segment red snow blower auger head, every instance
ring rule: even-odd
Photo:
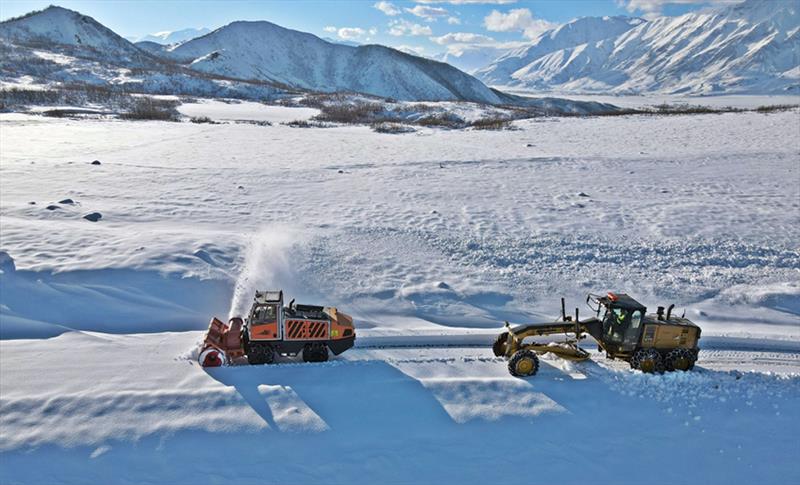
[[[234,359],[242,357],[244,353],[241,336],[241,332],[243,321],[241,318],[236,317],[231,319],[227,325],[215,317],[210,322],[209,329],[204,339],[204,343],[200,354],[199,361],[203,367],[217,367],[228,364]]]

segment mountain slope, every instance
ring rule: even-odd
[[[284,89],[265,82],[240,82],[191,70],[156,56],[163,47],[153,43],[143,43],[141,49],[90,17],[61,7],[51,6],[46,9],[0,23],[0,82],[26,85],[32,83],[50,87],[54,84],[62,84],[74,87],[84,86],[101,87],[123,92],[184,94],[202,96],[236,97],[266,99],[279,95]]]
[[[564,49],[615,37],[645,22],[643,19],[620,16],[613,17],[583,17],[557,27],[541,34],[531,45],[518,48],[503,55],[485,67],[475,72],[476,76],[489,84],[511,84],[512,77],[515,72],[545,55]]]
[[[145,61],[148,56],[130,42],[90,17],[61,7],[52,6],[40,11],[32,12],[24,16],[0,23],[0,39],[16,44],[45,47],[57,46],[92,57],[112,61],[116,64]]]
[[[741,4],[717,11],[691,13],[676,17],[663,17],[639,24],[615,36],[552,49],[546,45],[547,34],[525,50],[525,55],[509,55],[499,59],[477,73],[478,77],[491,84],[569,91],[595,91],[625,93],[654,92],[696,94],[720,92],[774,92],[797,91],[800,86],[800,18],[797,4],[790,2],[773,2],[766,0],[749,0]]]
[[[275,81],[295,87],[325,92],[352,91],[402,100],[462,100],[489,103],[500,103],[499,97],[481,82],[449,65],[418,57],[379,45],[368,45],[355,47],[327,42],[313,35],[284,28],[266,21],[250,22],[241,21],[232,23],[202,37],[188,41],[170,50],[169,57],[196,70],[237,78]]]

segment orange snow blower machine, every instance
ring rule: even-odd
[[[199,359],[200,364],[205,367],[215,367],[233,363],[245,357],[249,364],[271,364],[277,355],[294,356],[302,352],[304,362],[323,362],[328,360],[329,351],[337,356],[354,345],[355,331],[352,318],[332,307],[296,304],[292,301],[284,308],[282,291],[257,291],[247,319],[234,317],[226,324],[216,318],[212,319],[204,339]]]

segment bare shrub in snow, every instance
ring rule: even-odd
[[[260,126],[272,126],[272,122],[265,120],[233,120],[238,124],[250,124]]]
[[[176,107],[178,102],[170,100],[160,100],[148,97],[136,98],[136,100],[129,112],[120,115],[121,118],[131,120],[149,120],[176,121],[179,119]]]
[[[383,111],[383,107],[380,103],[362,102],[358,102],[350,104],[334,104],[324,105],[321,109],[322,113],[316,116],[315,119],[334,122],[345,123],[368,123],[374,121],[379,114]]]
[[[800,108],[800,105],[795,105],[783,104],[781,105],[770,105],[760,106],[755,109],[756,112],[761,113],[770,113],[775,112],[786,111],[798,108]]]
[[[283,125],[295,128],[326,128],[332,125],[318,121],[310,120],[292,120],[294,121],[286,122],[282,123]]]
[[[206,116],[201,116],[197,117],[191,117],[190,120],[192,123],[201,124],[219,124],[219,123]]]
[[[489,118],[482,118],[474,121],[469,124],[472,128],[479,130],[507,130],[513,128],[512,121],[511,119],[498,117],[491,117]]]
[[[416,131],[413,127],[398,123],[382,122],[371,125],[373,130],[378,133],[391,134],[396,134],[411,133]]]
[[[457,129],[465,127],[466,125],[465,121],[460,117],[451,113],[436,113],[438,114],[429,115],[421,118],[416,121],[419,126]]]

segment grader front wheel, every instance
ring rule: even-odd
[[[539,359],[535,352],[528,350],[520,350],[513,354],[508,363],[508,368],[511,375],[518,377],[526,377],[535,375],[537,373],[539,366]]]

